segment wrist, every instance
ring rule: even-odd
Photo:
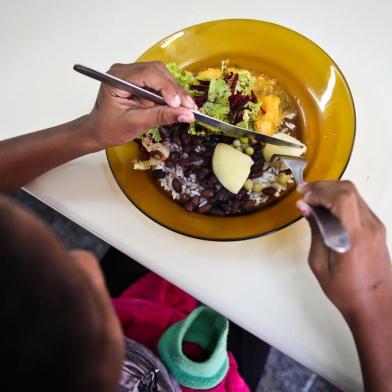
[[[76,124],[78,136],[80,137],[80,142],[86,154],[96,152],[102,150],[106,148],[96,135],[96,127],[93,122],[91,118],[90,114],[78,118],[76,121],[78,123]]]
[[[392,283],[389,280],[385,281],[381,281],[377,287],[372,287],[367,294],[363,295],[360,299],[357,300],[355,306],[353,306],[341,311],[341,312],[351,329],[355,328],[359,325],[376,325],[384,320],[390,320],[392,323]]]

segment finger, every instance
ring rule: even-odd
[[[125,64],[115,64],[108,72],[114,75],[125,80],[132,82],[142,87],[147,87],[161,94],[169,106],[176,107],[182,105],[189,108],[193,108],[194,102],[178,84],[166,68],[163,63],[157,62],[151,62],[147,63]]]
[[[325,275],[329,271],[330,267],[329,262],[329,257],[330,251],[325,245],[321,234],[316,222],[314,218],[310,217],[309,216],[308,221],[310,226],[312,239],[311,240],[311,246],[309,254],[309,264],[312,270],[316,277],[320,278]]]
[[[194,117],[192,112],[189,109],[181,107],[177,108],[173,108],[168,106],[160,105],[162,106],[155,106],[151,108],[147,109],[139,110],[130,110],[128,113],[129,118],[129,122],[132,126],[137,132],[142,132],[149,128],[181,122],[189,123],[194,121]]]
[[[155,65],[154,67],[155,62],[149,63],[121,64],[114,64],[107,73],[115,76],[119,78],[133,83],[141,87],[147,87],[161,94],[165,100],[167,104],[173,107],[179,107],[181,103],[181,100],[176,91],[176,83],[172,83]],[[112,96],[127,98],[133,95],[132,94],[116,88],[108,87],[107,88]]]
[[[144,68],[145,76],[144,81],[145,85],[161,93],[166,102],[173,107],[183,106],[192,109],[195,105],[193,100],[183,89],[177,82],[164,64],[160,62],[154,62],[152,63],[146,63]]]
[[[307,220],[309,224],[311,232],[311,245],[308,262],[310,266],[316,277],[320,277],[327,272],[328,266],[325,261],[328,251],[323,241],[322,236],[315,220],[312,218],[309,207],[303,200],[298,200],[296,204],[297,208],[301,211],[301,213]]]
[[[118,104],[125,108],[132,109],[145,109],[150,108],[156,106],[153,102],[146,99],[141,98],[137,97],[125,98],[119,97],[115,97],[116,100]]]
[[[360,202],[358,193],[352,183],[347,181],[340,182],[334,181],[325,181],[306,184],[303,200],[310,205],[321,205],[328,209],[336,216],[340,219],[344,227],[350,232],[355,232],[361,229],[361,224],[359,202]]]
[[[156,62],[155,65],[159,71],[163,73],[168,79],[172,81],[175,85],[176,92],[179,96],[181,100],[181,105],[188,108],[193,109],[197,109],[197,106],[194,101],[192,97],[187,93],[184,90],[176,80],[167,68],[166,65],[161,62]]]

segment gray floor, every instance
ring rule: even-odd
[[[296,391],[309,392],[335,392],[339,390],[293,360],[273,348],[270,354],[265,371],[260,382],[257,392],[292,392]],[[100,258],[108,250],[108,245],[90,233],[29,195],[22,191],[19,191],[13,196],[31,209],[50,225],[53,229],[63,240],[69,248],[80,248],[92,251]]]

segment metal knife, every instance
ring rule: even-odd
[[[289,142],[270,136],[258,133],[254,131],[248,130],[232,125],[209,116],[196,110],[192,110],[195,118],[198,121],[221,130],[225,135],[236,138],[243,137],[243,136],[251,138],[270,144],[298,148],[302,147],[298,144]],[[130,82],[121,79],[109,74],[101,72],[91,68],[76,63],[73,68],[75,71],[114,87],[130,92],[135,95],[149,100],[155,103],[165,105],[166,103],[162,96],[138,86]]]

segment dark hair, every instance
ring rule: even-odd
[[[100,371],[104,365],[105,349],[105,337],[99,326],[99,309],[88,285],[79,274],[72,273],[66,253],[53,234],[42,229],[42,224],[33,224],[27,219],[20,219],[27,214],[9,201],[0,196],[0,371],[0,391],[7,391],[85,391],[106,391]],[[65,260],[58,260],[60,254]]]

